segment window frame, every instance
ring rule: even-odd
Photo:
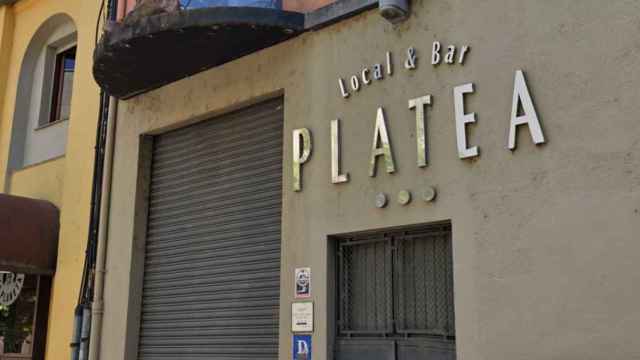
[[[65,63],[65,55],[72,52],[74,60],[74,65],[73,72],[75,77],[76,64],[77,44],[74,43],[57,49],[54,57],[52,66],[46,68],[45,70],[51,78],[51,91],[48,95],[49,113],[47,118],[48,120],[45,124],[41,124],[41,127],[55,123],[69,120],[69,117],[65,118],[61,118],[62,100],[64,89]],[[73,97],[73,86],[72,84],[71,95]]]

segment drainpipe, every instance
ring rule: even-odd
[[[89,228],[84,267],[81,282],[81,286],[74,318],[74,327],[71,345],[71,360],[86,360],[90,357],[95,358],[99,347],[99,341],[103,308],[102,296],[103,290],[106,247],[106,228],[108,220],[109,198],[111,183],[111,167],[113,155],[113,139],[115,132],[115,127],[113,123],[115,119],[116,103],[115,99],[111,99],[105,92],[101,90],[100,95],[99,119],[96,131],[93,181],[91,200]],[[114,20],[117,9],[116,0],[101,0],[101,4],[96,25],[96,43],[99,30],[100,18],[107,7],[107,19]],[[98,301],[92,301],[95,297],[95,285],[99,280]],[[103,181],[105,172],[107,173],[108,180]],[[96,264],[99,270],[96,275]]]
[[[79,360],[86,360],[88,353],[88,342],[91,330],[91,309],[88,307],[84,307],[83,310],[81,330],[81,334],[79,352]]]
[[[107,127],[106,142],[102,188],[102,194],[97,248],[93,299],[92,306],[91,331],[89,345],[89,360],[97,360],[99,357],[99,352],[101,337],[102,323],[104,311],[104,303],[103,299],[106,262],[109,218],[110,199],[112,180],[113,161],[117,112],[117,100],[112,97],[109,102],[109,115]]]
[[[82,323],[83,317],[83,305],[79,305],[75,307],[74,316],[74,321],[71,346],[71,360],[79,360],[79,354],[81,334]]]
[[[100,203],[101,199],[103,163],[106,139],[106,122],[108,115],[108,106],[107,102],[109,98],[101,90],[100,95],[100,103],[98,115],[99,120],[96,131],[96,138],[94,152],[94,165],[92,183],[89,226],[87,242],[85,253],[85,258],[78,301],[74,315],[74,327],[72,335],[71,348],[71,360],[86,360],[86,357],[81,359],[80,354],[83,342],[87,342],[88,339],[83,338],[83,326],[86,322],[85,317],[91,314],[90,308],[93,291],[93,276],[95,265],[95,250],[97,239],[97,230],[99,217]],[[87,351],[84,351],[83,356],[89,355]],[[89,308],[89,312],[84,310]]]

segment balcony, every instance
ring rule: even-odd
[[[148,16],[141,16],[137,19],[126,18],[120,22],[112,24],[102,37],[95,51],[93,73],[98,84],[109,94],[121,99],[126,99],[271,46],[295,36],[304,30],[304,14],[283,10],[279,0],[182,0],[182,9]]]

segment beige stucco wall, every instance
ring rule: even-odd
[[[640,323],[637,255],[640,251],[640,131],[636,117],[640,110],[635,88],[640,78],[640,46],[637,39],[639,5],[633,1],[565,0],[552,1],[459,0],[417,2],[412,18],[395,29],[372,11],[295,39],[120,104],[114,171],[102,354],[106,360],[135,355],[142,252],[145,246],[140,211],[136,214],[136,199],[144,196],[144,181],[138,183],[140,134],[156,133],[235,108],[283,91],[285,100],[285,126],[280,359],[290,358],[290,304],[293,299],[293,269],[297,266],[312,266],[316,324],[313,347],[315,359],[328,359],[333,324],[327,314],[327,235],[346,232],[451,219],[453,228],[456,322],[458,358],[471,360],[518,359],[640,359]],[[523,68],[548,141],[544,146],[533,146],[526,130],[519,132],[517,151],[506,150],[515,70]],[[467,97],[467,112],[477,113],[477,124],[468,126],[469,143],[480,147],[480,157],[470,161],[457,158],[452,87],[469,82],[475,83],[476,93]],[[398,172],[390,176],[378,168],[378,177],[368,178],[367,169],[377,105],[384,106]],[[396,60],[394,76],[368,86],[345,101],[337,94],[337,76],[347,77],[374,63],[384,62],[385,51],[392,51]],[[426,94],[434,96],[429,117],[430,166],[422,170],[415,166],[414,113],[408,109],[407,100]],[[298,194],[291,191],[291,130],[305,126],[313,132],[314,153],[303,169],[304,190]],[[330,184],[329,121],[337,117],[342,118],[343,169],[351,174],[350,184]],[[432,40],[473,47],[464,65],[431,67],[429,55]],[[403,208],[393,201],[399,190],[408,189],[416,195],[427,185],[438,188],[438,199],[433,205],[417,200]],[[401,67],[407,47],[418,48],[419,68],[410,72]],[[374,194],[385,191],[393,200],[385,210],[374,208]]]

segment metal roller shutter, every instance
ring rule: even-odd
[[[139,359],[235,359],[277,359],[280,273],[283,111],[280,99],[271,101],[155,137],[153,154],[139,349]]]

